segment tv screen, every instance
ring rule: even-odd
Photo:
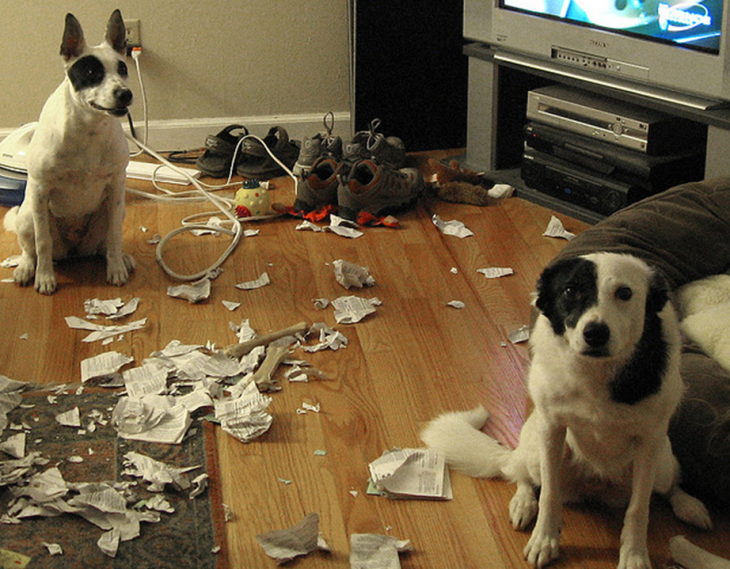
[[[511,9],[578,24],[677,45],[704,52],[719,54],[720,47],[723,7],[723,0],[519,0],[499,0],[501,8]]]

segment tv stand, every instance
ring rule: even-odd
[[[486,44],[472,43],[464,46],[464,53],[469,59],[467,146],[464,162],[466,167],[486,172],[487,178],[514,185],[517,195],[590,223],[595,223],[604,216],[526,187],[520,176],[519,168],[523,150],[523,135],[528,91],[545,85],[560,83],[695,121],[708,126],[707,152],[705,162],[705,178],[730,174],[730,110],[726,105],[689,95],[647,87],[544,61],[495,49]]]

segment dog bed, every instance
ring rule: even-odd
[[[601,251],[630,253],[645,260],[664,274],[673,290],[690,282],[730,270],[730,176],[699,182],[686,183],[636,203],[612,215],[577,236],[559,254],[555,260]],[[688,391],[670,425],[670,439],[682,467],[684,486],[694,494],[730,505],[730,372],[691,343],[687,341],[683,347],[681,370]]]

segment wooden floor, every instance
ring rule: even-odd
[[[187,343],[215,342],[219,347],[236,341],[228,323],[247,319],[260,334],[304,320],[335,325],[332,310],[315,310],[311,298],[358,294],[383,300],[378,312],[358,324],[336,326],[350,341],[346,349],[303,356],[327,374],[328,380],[293,384],[281,379],[282,391],[273,394],[271,431],[247,445],[220,431],[218,439],[225,501],[235,516],[227,525],[230,563],[234,569],[275,567],[254,539],[257,534],[298,523],[308,511],[321,514],[321,532],[334,551],[329,555],[316,553],[295,563],[300,568],[348,568],[349,534],[365,532],[387,534],[410,540],[415,551],[400,558],[404,569],[465,569],[518,568],[526,566],[521,553],[529,534],[511,529],[506,508],[514,488],[506,483],[452,474],[454,500],[445,502],[396,501],[365,495],[369,463],[388,448],[419,446],[418,432],[429,419],[446,410],[463,410],[483,403],[492,414],[486,429],[506,444],[514,444],[527,409],[524,381],[528,360],[526,344],[512,345],[507,334],[528,322],[530,293],[541,269],[567,242],[542,236],[552,212],[515,197],[485,208],[432,201],[400,216],[400,229],[365,228],[365,235],[352,241],[332,234],[295,231],[296,219],[284,218],[247,225],[261,234],[243,240],[214,284],[211,299],[197,306],[165,295],[170,281],[156,264],[150,237],[176,229],[184,215],[209,209],[206,204],[172,205],[130,196],[125,225],[125,249],[136,257],[138,268],[127,285],[119,290],[105,284],[103,263],[92,260],[59,266],[59,290],[50,298],[10,284],[0,284],[0,373],[18,380],[49,383],[78,381],[80,360],[113,348],[80,342],[84,333],[67,329],[65,316],[83,316],[83,301],[88,298],[142,297],[136,316],[150,319],[146,328],[126,335],[113,349],[133,356],[137,363],[175,338]],[[571,506],[566,509],[561,556],[555,567],[604,569],[617,566],[622,513],[596,506]],[[650,550],[656,568],[666,564],[668,538],[684,533],[695,543],[730,558],[728,516],[713,510],[717,530],[705,534],[674,520],[667,505],[657,498],[653,504],[650,528]],[[179,238],[169,247],[170,265],[187,270],[206,267],[228,243],[223,237]],[[360,293],[347,292],[334,280],[332,261],[342,259],[369,267],[377,285]],[[440,234],[430,220],[433,214],[464,222],[476,235],[465,240]],[[232,285],[256,278],[267,270],[272,285],[253,291],[238,290]],[[19,251],[14,236],[0,229],[0,260]],[[512,267],[515,275],[488,281],[477,268]],[[282,179],[273,193],[275,201],[292,203],[292,188]],[[303,401],[321,404],[321,413],[296,414]],[[580,232],[586,225],[559,215],[569,231]],[[234,313],[224,308],[222,299],[242,303]],[[446,306],[451,299],[465,302],[462,310]],[[11,277],[10,269],[0,269],[0,278]],[[410,158],[425,165],[423,155]]]

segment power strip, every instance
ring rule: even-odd
[[[157,163],[142,162],[131,160],[126,170],[128,178],[143,180],[152,180],[153,173],[156,182],[167,183],[186,186],[191,184],[190,180],[181,174],[166,166],[162,166]],[[197,179],[200,175],[200,171],[193,169],[186,169],[190,176]]]

